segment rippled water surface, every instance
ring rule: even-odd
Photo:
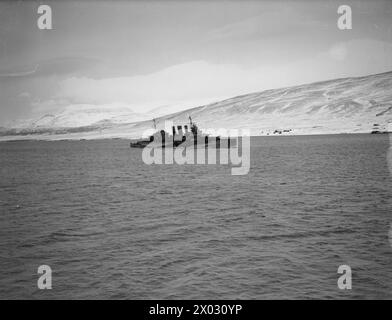
[[[141,159],[141,149],[130,149],[127,140],[39,142],[0,142],[0,298],[51,298],[188,299],[335,298],[392,298],[392,251],[388,236],[391,219],[392,181],[388,171],[387,154],[390,145],[388,135],[334,135],[329,136],[279,137],[251,138],[251,172],[244,176],[231,176],[229,167],[222,165],[172,165],[146,166]],[[337,288],[337,268],[343,264],[349,264],[353,271],[353,290],[342,291]],[[37,267],[44,264],[50,265],[53,271],[53,290],[37,290]]]

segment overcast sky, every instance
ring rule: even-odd
[[[188,108],[241,94],[273,88],[341,77],[364,75],[392,70],[392,1],[323,1],[118,1],[55,1],[0,2],[0,125],[22,118],[30,118],[80,105],[113,106],[128,106],[137,112],[145,112],[161,106],[179,105]],[[37,9],[40,3],[50,4],[53,11],[53,30],[39,30],[37,26]],[[353,29],[342,31],[337,28],[337,8],[342,4],[350,5],[353,11]]]

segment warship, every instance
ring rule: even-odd
[[[153,118],[154,129],[157,131],[147,139],[137,140],[130,143],[130,148],[143,148],[150,147],[154,148],[158,147],[167,148],[185,147],[226,148],[235,147],[237,143],[237,140],[229,137],[225,138],[218,136],[212,136],[203,132],[198,128],[197,124],[193,122],[191,117],[189,115],[189,125],[173,125],[171,132],[156,129],[156,120]]]

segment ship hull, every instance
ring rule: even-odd
[[[222,149],[227,148],[237,147],[237,139],[221,138],[217,137],[219,138],[211,139],[211,136],[208,140],[204,141],[196,141],[192,139],[190,140],[180,141],[166,142],[164,143],[160,142],[140,141],[129,144],[131,148],[178,148],[176,147],[189,148],[191,147],[196,148],[218,148]]]

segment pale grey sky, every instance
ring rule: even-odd
[[[0,2],[0,126],[16,119],[33,117],[80,105],[115,106],[128,106],[136,112],[145,112],[156,107],[172,105],[192,107],[241,94],[273,88],[341,77],[364,75],[392,70],[392,1],[279,1],[61,1]],[[50,4],[53,11],[53,30],[39,30],[37,26],[37,9],[40,3]],[[342,4],[350,5],[353,12],[353,29],[342,31],[337,28],[337,8]]]

